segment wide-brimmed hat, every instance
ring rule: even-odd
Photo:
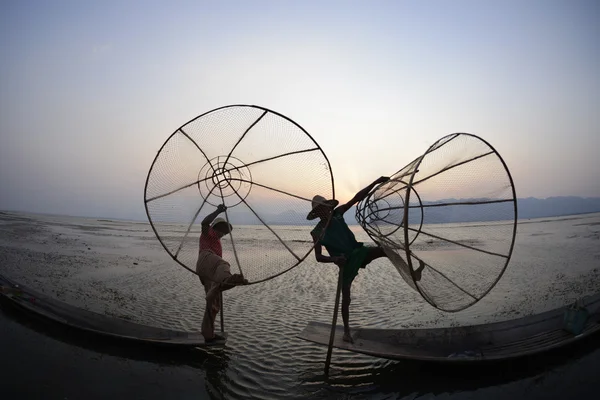
[[[223,223],[227,224],[227,222],[226,220],[220,217],[218,217],[214,219],[210,225],[213,229],[215,225],[219,223]],[[229,231],[228,233],[232,231],[233,228],[231,224],[228,224],[229,226]]]
[[[312,210],[308,214],[306,219],[311,220],[317,218],[317,212],[323,207],[327,207],[334,208],[340,203],[336,200],[328,200],[323,197],[319,195],[315,195],[312,200]]]

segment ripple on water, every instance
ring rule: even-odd
[[[202,350],[206,357],[200,366],[199,377],[205,379],[209,392],[219,398],[291,398],[345,396],[385,398],[391,393],[402,391],[402,363],[334,349],[330,377],[322,375],[327,348],[296,338],[309,320],[330,323],[337,282],[337,268],[330,264],[318,264],[310,256],[300,266],[277,278],[260,284],[237,288],[224,293],[224,316],[229,338],[225,348]],[[145,227],[119,223],[118,230],[107,221],[96,222],[112,229],[90,229],[94,222],[77,220],[63,227],[60,220],[53,219],[47,227],[42,219],[31,233],[31,244],[11,244],[0,235],[2,273],[70,303],[96,311],[159,327],[195,331],[200,329],[204,308],[204,293],[198,278],[170,260],[155,241],[147,240]],[[564,304],[583,294],[590,294],[599,290],[598,271],[593,269],[597,240],[564,240],[565,236],[590,228],[586,226],[571,227],[582,220],[520,225],[513,260],[501,282],[483,301],[460,313],[448,314],[435,310],[405,283],[393,267],[384,260],[377,260],[360,272],[352,288],[351,325],[378,328],[393,328],[452,325],[500,320],[533,313]],[[26,229],[30,220],[13,220],[5,229]],[[93,246],[96,233],[103,246],[97,251],[86,249]],[[87,226],[84,237],[72,233],[83,230],[74,225]],[[535,237],[530,234],[541,231],[553,234]],[[596,215],[584,223],[596,223],[600,218]],[[130,254],[122,254],[125,242]]]

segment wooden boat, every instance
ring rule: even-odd
[[[570,305],[539,314],[501,322],[469,326],[421,329],[374,329],[358,328],[353,330],[353,344],[342,341],[343,327],[337,325],[333,347],[377,357],[396,360],[414,360],[453,363],[461,363],[477,361],[494,361],[510,359],[543,352],[569,344],[600,331],[600,293],[580,300],[577,308]],[[305,340],[328,346],[331,332],[331,324],[310,322],[298,337]]]
[[[36,315],[61,324],[81,330],[104,336],[156,345],[171,346],[204,347],[204,346],[223,345],[226,340],[214,341],[206,344],[204,338],[199,332],[189,332],[172,330],[144,325],[122,319],[101,314],[79,308],[58,300],[27,287],[16,283],[0,275],[0,298],[5,299],[9,303]],[[223,335],[226,339],[226,333],[219,333]]]

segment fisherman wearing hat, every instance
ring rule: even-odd
[[[381,177],[360,191],[348,203],[338,206],[338,200],[328,200],[317,194],[312,200],[312,209],[307,216],[307,220],[321,219],[311,233],[315,245],[314,249],[317,261],[324,263],[335,263],[338,267],[343,269],[342,296],[342,315],[344,326],[344,333],[343,340],[348,342],[353,343],[349,325],[349,307],[351,299],[350,292],[351,285],[354,279],[358,274],[359,268],[364,268],[372,261],[386,255],[382,247],[364,246],[363,242],[358,242],[343,218],[343,214],[357,203],[363,200],[376,185],[389,181],[389,177]],[[329,254],[329,256],[322,255],[322,246],[324,246]],[[323,234],[323,230],[331,214],[331,219]]]
[[[226,220],[216,216],[226,210],[226,205],[220,204],[215,211],[204,218],[201,224],[202,228],[199,243],[199,254],[196,267],[196,271],[205,290],[206,296],[206,306],[201,331],[207,343],[216,340],[223,340],[224,338],[214,333],[214,322],[221,308],[220,300],[222,291],[228,290],[239,284],[248,284],[241,274],[231,274],[229,263],[222,259],[222,247],[220,239],[231,232],[233,228]]]

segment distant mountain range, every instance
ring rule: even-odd
[[[534,218],[549,217],[600,212],[600,198],[586,198],[571,196],[551,197],[543,199],[530,197],[517,199],[518,215],[519,220]],[[487,205],[469,206],[456,206],[428,207],[424,209],[425,220],[429,223],[447,223],[504,220],[511,217],[513,210],[513,203],[496,203]],[[290,210],[281,213],[265,216],[265,222],[274,225],[285,225],[291,223],[295,225],[314,225],[316,221],[309,221],[305,219],[305,214]],[[348,224],[357,224],[355,216],[356,208],[353,207],[343,216]],[[436,202],[424,203],[429,205],[439,203],[447,203],[471,201],[476,199],[445,199]],[[241,213],[235,217],[237,224],[245,224],[256,223],[246,219]]]
[[[531,197],[518,199],[518,213],[520,219],[536,218],[577,214],[600,212],[600,198],[586,198],[569,196],[567,197],[551,197],[544,199],[540,199]]]
[[[517,203],[519,220],[600,212],[600,197],[587,198],[572,196],[564,196],[560,197],[550,197],[543,199],[530,197],[526,198],[518,198]],[[512,202],[473,206],[441,206],[424,208],[425,222],[430,223],[446,223],[505,220],[512,218],[513,206]],[[288,210],[278,213],[271,211],[276,207],[255,209],[263,221],[270,225],[315,225],[316,221],[310,221],[306,219],[306,211]],[[234,207],[230,209],[229,214],[230,221],[237,225],[257,225],[262,223],[255,215],[248,211]],[[352,207],[343,217],[349,225],[356,225],[356,207]],[[425,204],[431,205],[437,203],[450,203],[470,201],[475,199],[445,199]],[[172,220],[164,220],[164,222],[182,223],[190,217],[174,214]],[[147,216],[140,214],[139,216],[119,219],[130,221],[140,221],[147,222]],[[412,219],[421,214],[419,212],[411,213],[411,222],[418,222]],[[114,216],[106,217],[101,218],[118,219]]]

